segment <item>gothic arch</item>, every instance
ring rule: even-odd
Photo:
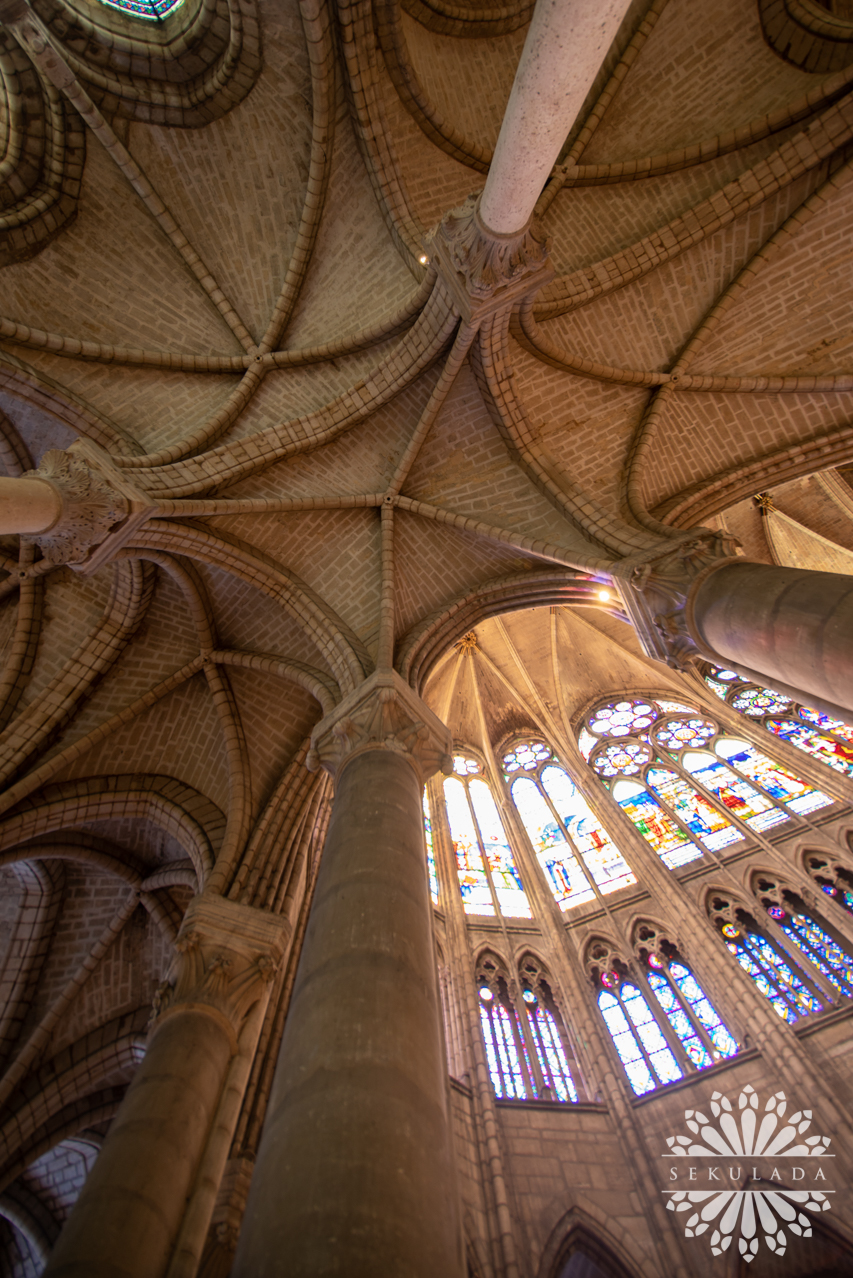
[[[573,1251],[586,1256],[598,1266],[603,1278],[638,1278],[649,1274],[647,1267],[637,1268],[633,1259],[637,1249],[636,1240],[625,1235],[619,1239],[615,1233],[616,1222],[589,1202],[579,1202],[571,1207],[553,1228],[543,1250],[535,1278],[561,1278]],[[581,1270],[576,1278],[588,1278]],[[589,1278],[599,1278],[596,1273]]]

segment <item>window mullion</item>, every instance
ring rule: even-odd
[[[490,866],[485,852],[485,848],[481,830],[470,794],[469,786],[467,780],[463,780],[465,794],[477,839],[479,851],[492,898],[496,918],[503,919],[503,914],[500,906],[500,902],[493,881]]]
[[[695,1066],[688,1056],[680,1040],[643,973],[643,978],[638,985],[653,1016],[659,1026],[668,1045],[674,1054],[684,1073],[695,1071]]]
[[[601,905],[606,909],[606,905],[603,899],[602,894],[589,869],[582,854],[571,837],[566,826],[549,797],[541,781],[541,766],[533,779],[542,796],[557,822],[559,828],[563,834],[568,847],[575,857],[590,887]]]
[[[640,1050],[645,1063],[656,1088],[661,1086],[661,1081],[638,1031],[623,1001],[621,991],[621,982],[620,986],[611,990],[615,995],[631,1032]]]
[[[768,915],[766,922],[770,924],[768,931],[771,942],[786,955],[793,966],[804,970],[801,965],[804,960],[814,972],[814,977],[807,970],[804,974],[818,993],[829,999],[830,1003],[835,1003],[844,995],[825,976],[816,965],[805,948],[800,948],[787,934],[772,916]]]

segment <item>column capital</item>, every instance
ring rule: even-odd
[[[111,558],[115,551],[128,542],[140,523],[147,519],[156,505],[152,500],[128,481],[106,452],[90,440],[78,440],[66,450],[50,450],[45,453],[38,468],[25,474],[23,478],[38,479],[49,485],[61,502],[61,513],[51,526],[42,532],[26,536],[24,540],[38,544],[47,562],[67,565],[84,574],[90,574]]]
[[[692,621],[691,601],[698,587],[710,575],[728,563],[740,561],[740,543],[732,535],[699,528],[693,536],[687,535],[681,541],[665,543],[650,552],[626,559],[614,566],[613,576],[620,586],[625,607],[647,655],[676,669],[687,670],[700,657],[718,662],[718,656],[698,640]]]
[[[269,988],[283,959],[292,930],[284,919],[212,894],[204,894],[193,899],[188,908],[175,944],[176,953],[167,977],[156,993],[149,1029],[152,1034],[168,1017],[181,1010],[202,1011],[220,1024],[231,1042],[232,1052],[236,1050],[242,1028],[251,1010],[261,999],[266,1000]]]
[[[452,767],[450,756],[452,741],[449,730],[412,689],[394,670],[378,670],[342,701],[331,713],[324,717],[314,730],[306,764],[311,772],[322,766],[334,777],[343,765],[358,754],[376,750],[390,751],[406,758],[416,770],[422,784],[438,770],[449,771]]]
[[[544,285],[553,277],[549,259],[550,241],[533,218],[520,231],[509,234],[494,233],[479,217],[480,194],[471,194],[463,205],[446,213],[439,224],[425,236],[424,245],[439,275],[447,286],[463,318],[469,322],[490,313]]]

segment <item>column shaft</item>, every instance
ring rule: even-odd
[[[421,822],[421,786],[411,761],[388,749],[373,749],[350,756],[338,770],[334,805],[233,1273],[234,1278],[322,1278],[373,1278],[380,1274],[403,1278],[458,1278],[464,1273],[451,1154],[446,1081]]]
[[[232,1050],[227,1029],[205,1012],[183,1007],[159,1025],[74,1210],[62,1232],[45,1273],[45,1278],[153,1278],[164,1273],[181,1223],[198,1164],[217,1105]]]
[[[47,531],[62,514],[62,501],[57,490],[42,479],[26,477],[0,477],[0,534],[36,534]]]
[[[523,229],[531,217],[537,200],[629,6],[630,0],[538,0],[527,36],[480,205],[480,218],[490,232],[513,235]]]
[[[699,582],[688,603],[689,628],[703,644],[726,661],[745,668],[775,686],[844,712],[853,709],[853,576],[745,562],[727,563]]]

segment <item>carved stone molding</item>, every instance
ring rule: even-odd
[[[191,901],[175,944],[176,953],[168,975],[157,991],[149,1028],[152,1033],[170,1016],[182,1010],[201,1010],[222,1025],[229,1037],[234,1052],[249,1013],[261,1001],[266,1004],[270,987],[286,951],[291,929],[282,918],[211,895],[203,895]]]
[[[79,440],[67,450],[51,450],[46,453],[37,469],[26,473],[25,477],[37,478],[49,484],[61,501],[61,514],[47,531],[23,539],[39,546],[45,559],[50,563],[67,565],[84,574],[89,574],[108,561],[114,552],[128,541],[141,522],[148,518],[156,504],[145,494],[127,481],[106,452],[91,441]]]
[[[534,221],[518,233],[506,235],[491,232],[478,217],[480,195],[470,195],[462,206],[446,213],[439,225],[428,234],[424,242],[431,261],[450,290],[461,313],[466,320],[491,312],[543,286],[553,275],[548,258],[550,241]]]
[[[311,772],[323,766],[333,777],[343,764],[356,755],[371,750],[391,751],[405,757],[415,768],[423,783],[439,769],[447,774],[453,769],[450,754],[452,742],[449,730],[394,670],[382,670],[374,673],[319,723],[313,732],[306,765]]]
[[[690,601],[698,586],[708,575],[736,558],[740,553],[740,542],[726,534],[703,531],[694,537],[666,546],[639,559],[626,559],[614,568],[614,576],[623,582],[621,593],[627,611],[646,654],[676,669],[687,670],[701,657],[718,663],[723,660],[697,640],[691,622]]]

